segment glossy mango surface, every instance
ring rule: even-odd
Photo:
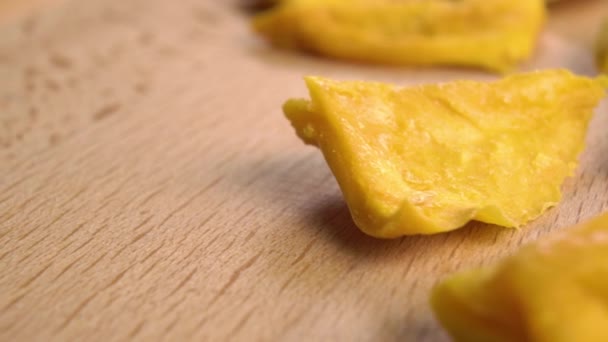
[[[598,80],[573,75],[564,69],[515,75],[492,83],[464,81],[401,88],[381,83],[353,81],[341,82],[319,77],[306,77],[306,83],[310,92],[310,100],[297,99],[286,101],[284,111],[302,141],[319,147],[338,182],[354,220],[360,229],[373,236],[387,238],[416,234],[430,234],[458,229],[472,219],[508,227],[518,227],[533,219],[560,200],[560,184],[575,170],[578,155],[583,148],[587,125],[595,107],[604,95],[604,89]]]
[[[492,70],[503,71],[510,69],[519,62],[526,59],[533,53],[537,38],[545,20],[545,5],[543,0],[398,0],[284,0],[276,7],[255,17],[253,23],[254,29],[277,46],[306,50],[330,57],[352,60],[401,65],[454,65],[479,67]]]
[[[565,228],[555,235],[525,247],[515,254],[492,267],[465,272],[450,278],[437,286],[433,292],[431,302],[438,318],[455,340],[472,342],[517,341],[559,342],[576,341],[596,342],[608,341],[608,213],[572,228]]]

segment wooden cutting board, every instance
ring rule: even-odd
[[[352,223],[338,188],[319,151],[300,143],[279,109],[286,98],[307,95],[301,77],[311,73],[343,79],[365,79],[407,84],[463,78],[490,79],[496,76],[470,70],[389,68],[345,63],[275,50],[261,43],[247,28],[247,15],[229,1],[95,0],[5,0],[0,7],[0,308],[0,341],[246,340],[359,341],[439,341],[447,339],[428,307],[428,290],[439,279],[455,271],[493,262],[526,242],[604,211],[608,206],[608,105],[600,106],[589,131],[588,144],[576,176],[565,183],[563,203],[520,231],[474,223],[453,233],[386,241],[362,235]],[[595,73],[590,49],[600,18],[608,15],[606,1],[567,1],[554,8],[535,57],[521,69],[565,67],[589,76]]]

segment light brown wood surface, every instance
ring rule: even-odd
[[[34,1],[29,7],[19,0],[20,6],[3,5],[0,27],[0,341],[101,341],[152,340],[253,341],[285,340],[366,341],[442,341],[448,339],[433,318],[428,303],[428,291],[437,280],[454,271],[492,262],[525,242],[602,212],[608,205],[608,105],[600,106],[589,131],[588,144],[576,176],[565,183],[563,203],[520,231],[475,224],[449,234],[384,241],[365,236],[353,225],[336,184],[319,151],[301,144],[280,112],[281,103],[289,97],[307,95],[301,77],[311,73],[343,79],[370,79],[406,84],[462,78],[489,79],[495,76],[469,70],[388,68],[337,62],[275,50],[260,42],[248,29],[246,16],[234,3],[225,1],[99,0]],[[608,14],[606,1],[568,1],[554,8],[536,55],[522,70],[564,66],[582,74],[594,75],[590,46],[600,17]]]

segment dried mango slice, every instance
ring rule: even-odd
[[[599,81],[574,75],[564,69],[516,75],[491,83],[468,81],[400,88],[385,84],[369,82],[340,82],[318,77],[305,78],[312,100],[288,100],[284,106],[284,112],[304,142],[319,146],[339,184],[355,222],[364,232],[374,236],[387,238],[413,234],[429,234],[453,230],[475,220],[511,227],[519,226],[536,217],[560,200],[560,185],[576,166],[576,160],[583,147],[586,129],[594,108],[604,95],[604,89]]]
[[[608,73],[608,20],[606,20],[603,25],[600,31],[597,43],[596,60],[601,72]]]
[[[494,267],[470,271],[454,276],[440,284],[433,290],[431,302],[438,318],[457,341],[599,341],[608,341],[608,213],[549,238],[523,248],[515,255],[504,260]]]
[[[278,7],[254,17],[253,28],[277,46],[307,50],[331,57],[381,63],[407,65],[447,65],[474,66],[500,71],[508,70],[517,63],[528,58],[533,51],[538,34],[545,21],[545,5],[543,0],[399,0],[290,0],[281,2]]]

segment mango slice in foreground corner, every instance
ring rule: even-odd
[[[431,302],[437,317],[456,341],[482,341],[486,342],[501,341],[545,341],[549,342],[572,341],[599,342],[608,341],[608,213],[592,220],[525,247],[517,253],[493,267],[470,271],[454,276],[436,286],[432,293]]]
[[[589,119],[605,92],[602,81],[576,76],[565,70],[557,70],[515,75],[493,83],[466,81],[401,88],[374,82],[340,82],[318,77],[305,78],[312,100],[288,100],[282,108],[302,141],[319,147],[337,180],[357,226],[369,235],[386,238],[415,234],[430,234],[458,229],[472,219],[508,227],[517,227],[536,217],[560,200],[560,185],[575,169],[578,154],[582,151]]]
[[[601,72],[608,74],[608,18],[603,24],[598,37],[596,49],[596,61],[599,68]]]
[[[280,2],[278,6],[255,17],[252,28],[275,45],[288,48],[296,48],[335,58],[398,65],[451,65],[479,67],[496,71],[509,70],[532,54],[540,31],[545,21],[546,12],[544,0],[401,0],[289,0]]]

